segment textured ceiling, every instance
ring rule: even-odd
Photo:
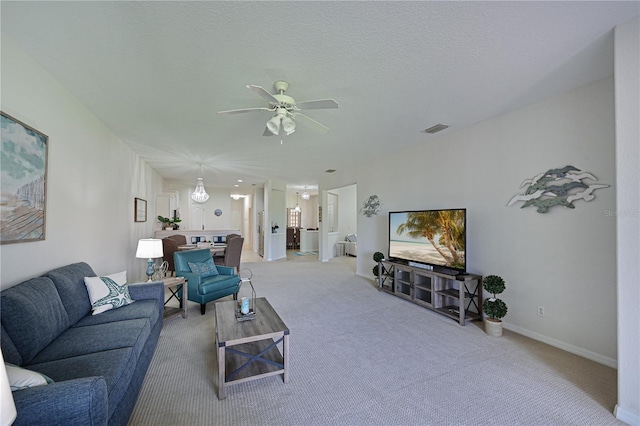
[[[434,140],[421,130],[441,122],[455,130],[610,75],[613,70],[613,27],[639,14],[639,2],[242,2],[0,2],[2,35],[8,36],[81,101],[165,178],[193,184],[202,164],[206,186],[230,187],[240,178],[246,188],[272,178],[299,187],[316,185],[328,169],[343,170],[390,152]],[[265,124],[272,114],[265,112],[220,117],[216,111],[266,106],[266,101],[244,86],[250,84],[262,86],[273,93],[273,82],[282,78],[291,84],[287,93],[298,101],[331,98],[339,102],[338,110],[310,110],[305,114],[331,128],[323,135],[298,120],[297,132],[287,137],[262,137]]]

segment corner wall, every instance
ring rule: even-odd
[[[358,274],[372,278],[372,255],[375,251],[388,252],[388,211],[467,207],[467,270],[472,273],[501,275],[506,281],[506,290],[502,295],[510,310],[504,321],[507,328],[610,366],[616,366],[616,219],[606,213],[616,209],[614,102],[613,78],[607,78],[594,83],[458,131],[447,131],[436,137],[420,136],[423,141],[415,147],[378,160],[358,169],[357,183],[358,201],[376,193],[383,204],[380,214],[370,218],[358,215]],[[574,209],[555,207],[545,214],[537,213],[534,207],[520,208],[523,203],[507,206],[512,196],[523,193],[522,182],[550,169],[571,165],[595,175],[599,181],[612,187],[597,190],[593,201],[576,200]],[[546,316],[537,317],[536,306],[545,306]]]
[[[70,93],[5,36],[1,37],[2,56],[1,69],[1,110],[49,136],[46,206],[46,237],[44,241],[0,245],[1,270],[0,275],[0,287],[4,289],[56,267],[80,261],[88,262],[98,275],[127,270],[129,282],[145,278],[146,261],[134,258],[138,239],[152,237],[155,212],[155,194],[162,190],[162,179]],[[134,197],[147,200],[147,222],[133,223]]]
[[[617,418],[633,425],[640,425],[640,250],[640,126],[639,122],[640,112],[639,98],[640,94],[640,17],[636,18],[615,28],[615,75],[616,137],[617,197],[617,256],[618,314],[617,323],[619,355],[618,374],[618,401],[615,412]]]

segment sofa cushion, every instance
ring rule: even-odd
[[[4,328],[2,325],[1,332],[0,345],[4,359],[7,362],[17,365],[22,365],[22,358],[19,352],[11,340]]]
[[[24,363],[28,363],[44,348],[69,327],[69,318],[52,280],[46,277],[34,278],[2,291],[0,302],[1,309],[0,314],[3,327],[20,354]]]
[[[5,368],[7,373],[7,377],[12,391],[19,390],[31,387],[45,385],[53,382],[49,377],[38,372],[19,367],[9,363],[5,363]]]
[[[134,350],[134,366],[137,361],[137,356],[142,350],[151,333],[151,326],[148,319],[134,319],[124,321],[81,327],[72,327],[63,333],[32,359],[33,364],[69,358],[121,348],[130,347]]]
[[[218,291],[224,289],[236,286],[240,279],[237,276],[219,275],[216,276],[206,277],[201,280],[199,287],[199,293],[204,295]]]
[[[71,327],[78,327],[89,326],[127,320],[144,318],[149,319],[152,328],[158,320],[161,320],[161,313],[158,307],[156,300],[148,299],[143,300],[137,300],[136,303],[125,306],[121,308],[107,311],[99,315],[87,315]]]
[[[126,271],[99,277],[85,277],[84,280],[86,288],[88,292],[92,308],[92,315],[96,315],[106,311],[128,305],[134,302],[130,296],[126,282]]]
[[[111,418],[116,407],[120,402],[127,390],[136,369],[132,367],[137,364],[137,356],[133,348],[127,347],[89,354],[32,365],[31,368],[48,376],[57,383],[80,378],[103,376],[106,383],[108,396],[108,417]]]
[[[188,264],[192,273],[199,275],[203,278],[206,277],[219,275],[219,273],[214,262],[212,258],[210,258],[203,262],[188,262]]]
[[[73,324],[90,312],[91,306],[84,282],[84,277],[97,276],[92,268],[87,264],[83,262],[79,262],[61,267],[48,272],[43,276],[51,279],[56,287],[69,317],[70,324]]]

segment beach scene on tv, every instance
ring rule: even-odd
[[[459,269],[465,269],[465,210],[438,210],[436,211],[399,212],[391,212],[389,216],[390,224],[390,238],[389,257]]]

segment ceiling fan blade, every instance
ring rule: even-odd
[[[276,136],[270,131],[269,131],[268,127],[265,127],[265,129],[263,135],[264,136]]]
[[[325,99],[323,100],[317,100],[297,102],[295,106],[302,110],[317,109],[334,109],[338,108],[338,104],[335,100],[331,99]]]
[[[273,111],[273,109],[271,109],[264,107],[260,107],[256,108],[250,108],[233,110],[221,111],[217,112],[217,114],[229,114],[229,115],[249,112],[260,111]]]
[[[247,85],[246,87],[251,90],[258,94],[260,96],[269,101],[269,103],[277,105],[280,103],[274,96],[262,87],[261,86],[251,85]]]
[[[304,118],[303,122],[305,123],[316,130],[317,132],[322,133],[326,133],[329,129],[329,128],[320,123],[313,119],[301,113],[292,113],[292,114],[296,119],[300,117]]]

